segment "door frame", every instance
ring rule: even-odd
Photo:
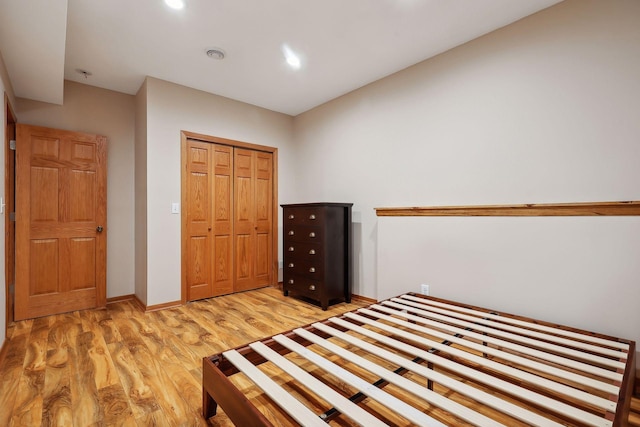
[[[16,139],[16,131],[15,127],[17,120],[8,96],[5,91],[4,97],[5,115],[4,119],[5,133],[5,183],[4,187],[5,209],[4,219],[5,223],[5,299],[6,304],[5,335],[8,330],[8,326],[14,319],[14,300],[10,288],[15,281],[15,222],[10,219],[10,213],[15,211],[15,151],[10,149],[10,141]]]
[[[277,166],[278,160],[277,154],[278,148],[213,136],[182,130],[181,135],[181,244],[181,305],[186,304],[188,291],[186,278],[187,264],[187,241],[186,237],[187,233],[187,212],[186,207],[187,183],[185,166],[187,157],[187,140],[190,139],[208,143],[212,143],[258,151],[272,153],[272,250],[273,256],[271,268],[271,280],[277,283],[278,265],[278,214],[279,210],[278,199],[278,170]]]

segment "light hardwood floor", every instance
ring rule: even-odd
[[[143,314],[132,302],[120,302],[108,305],[107,309],[82,311],[13,323],[9,328],[6,357],[0,368],[0,426],[208,426],[226,427],[232,425],[222,411],[207,423],[201,416],[202,395],[201,382],[203,357],[299,326],[340,314],[367,304],[358,302],[331,306],[327,312],[293,298],[285,298],[275,287],[194,302],[182,307]],[[631,426],[640,426],[640,401],[636,397],[632,401]]]
[[[0,369],[0,426],[207,426],[202,416],[201,366],[203,357],[365,305],[364,303],[337,304],[325,311],[293,298],[286,298],[275,287],[257,290],[190,303],[185,306],[145,314],[129,301],[109,304],[106,309],[81,311],[13,323],[9,328],[6,357]],[[221,413],[212,420],[212,425],[227,426],[232,423]]]

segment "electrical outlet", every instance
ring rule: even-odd
[[[421,294],[428,295],[429,295],[429,285],[427,284],[421,284],[420,286],[420,290]]]

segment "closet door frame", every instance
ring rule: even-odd
[[[186,204],[187,190],[186,168],[187,148],[187,140],[195,140],[200,142],[211,143],[252,150],[270,153],[272,154],[272,244],[271,280],[272,285],[277,282],[278,262],[278,193],[277,191],[278,187],[277,148],[213,136],[182,130],[181,133],[181,203],[182,207],[181,212],[181,303],[185,305],[188,301],[187,297],[188,293],[186,276],[187,272],[187,208]]]

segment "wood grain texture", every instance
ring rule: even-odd
[[[493,205],[459,206],[406,207],[385,207],[375,208],[377,216],[635,216],[640,215],[640,201],[615,201],[609,202],[567,203],[537,204]]]
[[[365,369],[370,373],[376,370],[354,358],[366,355],[365,361],[374,361],[377,366],[379,357],[438,383],[439,394],[459,403],[469,401],[462,406],[485,415],[504,425],[573,425],[611,425],[606,420],[616,412],[614,425],[621,426],[629,415],[626,386],[634,376],[632,358],[625,366],[624,377],[617,371],[614,380],[619,382],[612,392],[601,389],[589,375],[579,380],[576,376],[563,384],[561,374],[555,366],[559,360],[554,359],[549,366],[536,362],[537,366],[523,366],[533,360],[523,358],[514,364],[512,349],[500,349],[501,343],[489,353],[488,346],[481,345],[486,336],[462,330],[457,334],[442,334],[436,330],[423,328],[410,322],[397,322],[389,316],[376,324],[375,329],[385,331],[394,338],[374,334],[371,329],[358,327],[373,321],[365,317],[349,313],[350,323],[333,318],[328,322],[385,345],[376,346],[363,340],[357,342],[354,335],[345,334],[317,322],[308,328],[321,330],[318,337],[328,333],[339,339],[342,346],[355,345],[361,349],[355,352],[336,346],[336,341],[332,339],[332,346],[344,351],[324,354],[324,359],[341,360],[340,366],[345,367],[347,360],[358,365],[347,367],[348,372]],[[255,387],[246,386],[243,373],[236,377],[238,364],[225,353],[204,359],[203,374],[205,392],[222,405],[239,425],[272,425],[251,415],[257,405],[262,415],[275,410],[272,405],[268,408],[254,396]],[[245,347],[236,349],[254,364],[260,364],[264,371],[283,388],[292,388],[295,395],[300,394],[301,386],[289,380],[293,370],[285,367],[283,363],[262,363],[268,360]],[[609,348],[624,347],[624,353],[616,352],[616,357],[627,360],[626,353],[635,354],[635,346],[632,342],[611,338],[602,344],[604,337],[582,332],[574,343],[580,349],[585,342],[599,343],[605,346],[598,349],[590,348],[589,352],[608,354]],[[306,358],[319,352],[316,346],[321,340],[315,341],[303,334],[304,330],[296,330],[286,335],[290,338],[295,334],[304,338],[303,345],[315,344],[307,349],[296,350],[275,336],[264,342],[281,354],[291,357],[290,349]],[[509,323],[527,323],[528,328],[522,331],[525,337],[537,330],[553,329],[555,334],[575,337],[581,330],[557,328],[546,322],[529,322],[522,318],[505,318],[503,312],[497,329],[501,329]],[[322,379],[337,389],[343,389],[343,382],[348,381],[368,395],[369,385],[358,386],[342,373],[329,369],[334,375],[318,374]],[[466,425],[445,412],[439,413],[418,399],[412,406],[422,409],[446,425]],[[566,372],[573,374],[593,367],[580,365],[573,360],[566,364]],[[420,331],[421,337],[412,337],[404,331],[389,325],[402,323],[410,331]],[[215,404],[204,396],[204,409],[207,416],[213,415]],[[392,381],[384,370],[379,369],[375,375],[401,387],[401,382]],[[408,361],[412,356],[427,362],[427,366],[412,366]],[[456,306],[454,318],[476,309]],[[618,386],[625,390],[618,401],[618,410],[611,401],[617,399]],[[488,316],[492,318],[494,314],[484,311],[477,314],[476,321]],[[409,306],[403,305],[393,313],[400,318],[404,317],[403,310]],[[394,421],[390,425],[411,425],[412,420]],[[471,422],[470,413],[456,411],[459,416]],[[439,329],[452,320],[441,319],[434,328]],[[389,411],[379,410],[382,419],[390,416]],[[401,391],[402,401],[408,401],[412,397]],[[229,395],[239,390],[239,398],[228,399]],[[234,382],[238,388],[225,386],[225,381]],[[422,323],[420,317],[407,315],[417,323]],[[541,382],[547,382],[547,391],[541,392]],[[361,312],[374,319],[371,309]],[[313,366],[304,369],[316,377]],[[455,375],[455,379],[442,376],[442,372]],[[376,380],[366,373],[367,384]],[[436,343],[444,338],[451,346]],[[443,401],[431,400],[432,404],[442,406]],[[384,391],[392,391],[396,388],[389,384]],[[222,372],[228,378],[220,379],[217,372]],[[430,300],[430,304],[439,305],[444,302]],[[496,393],[503,395],[504,402],[495,397]],[[508,375],[516,379],[511,382],[505,382]],[[282,369],[270,373],[273,365]],[[390,353],[382,347],[399,350]],[[244,397],[255,405],[246,405]],[[465,377],[464,384],[458,380],[460,376]],[[426,382],[415,377],[419,385]],[[534,404],[525,406],[523,399]],[[499,366],[501,358],[508,362]],[[406,346],[409,341],[418,347]],[[423,393],[417,390],[417,395],[422,397]],[[315,408],[313,400],[308,406]],[[544,359],[540,353],[535,358]],[[369,407],[369,400],[362,405]],[[608,372],[616,372],[614,366]],[[353,357],[344,356],[353,352]],[[610,381],[597,380],[604,384]],[[581,388],[585,393],[576,393]],[[557,338],[546,337],[552,341]]]
[[[252,289],[269,284],[259,282],[256,272],[258,250],[256,238],[258,229],[256,215],[258,210],[256,201],[257,191],[257,151],[235,148],[234,153],[234,191],[233,195],[234,213],[233,227],[234,280],[234,291],[242,291]],[[268,275],[267,280],[272,276]]]
[[[27,345],[22,367],[22,374],[19,379],[10,425],[27,426],[39,424],[43,407],[43,398],[44,384],[47,355],[47,341],[49,329],[49,322],[50,318],[39,318],[34,321]]]
[[[186,169],[184,178],[186,195],[183,194],[183,207],[186,224],[186,234],[182,238],[187,240],[185,257],[186,261],[184,273],[186,276],[187,300],[201,299],[213,296],[211,269],[211,252],[212,248],[211,235],[212,182],[211,160],[212,144],[189,140],[185,141],[186,147],[183,161]]]
[[[201,417],[202,399],[201,388],[202,358],[316,321],[331,317],[367,304],[356,299],[353,303],[332,305],[325,313],[319,308],[296,299],[285,298],[276,287],[256,290],[199,301],[177,308],[145,313],[131,300],[110,303],[106,309],[88,310],[11,323],[8,329],[5,360],[0,366],[0,426],[14,425],[73,426],[202,426],[229,427],[233,425],[222,410],[207,422]],[[269,400],[246,379],[235,379],[258,406],[271,407]],[[295,425],[286,414],[268,408],[267,417],[275,426]],[[629,421],[640,420],[640,400],[634,398]],[[310,392],[290,384],[290,391],[310,398]],[[339,389],[349,388],[338,379],[331,385]],[[402,420],[390,417],[389,423],[401,424]],[[277,373],[279,368],[272,366],[271,370]]]
[[[13,409],[18,389],[19,382],[23,372],[23,367],[26,355],[28,345],[29,333],[14,334],[10,341],[5,341],[6,355],[2,365],[2,375],[0,375],[0,407],[5,410],[0,409],[0,425],[9,425],[13,414]]]
[[[106,198],[106,138],[97,135],[17,124],[15,178],[16,210],[15,261],[16,288],[15,299],[15,316],[18,320],[89,308],[104,306],[106,302],[106,230]]]
[[[109,303],[106,309],[87,310],[11,323],[8,328],[5,359],[0,365],[0,426],[18,425],[37,426],[204,426],[209,425],[227,427],[233,425],[222,411],[208,424],[202,417],[202,358],[235,347],[302,325],[351,310],[365,304],[337,304],[324,313],[318,308],[297,300],[283,297],[276,287],[256,290],[191,303],[185,306],[146,313],[131,299]],[[282,425],[275,412],[270,418]]]
[[[182,176],[181,180],[182,196],[182,234],[187,237],[182,240],[182,302],[190,301],[273,285],[277,269],[277,238],[278,216],[277,193],[277,148],[182,131],[181,136]]]

